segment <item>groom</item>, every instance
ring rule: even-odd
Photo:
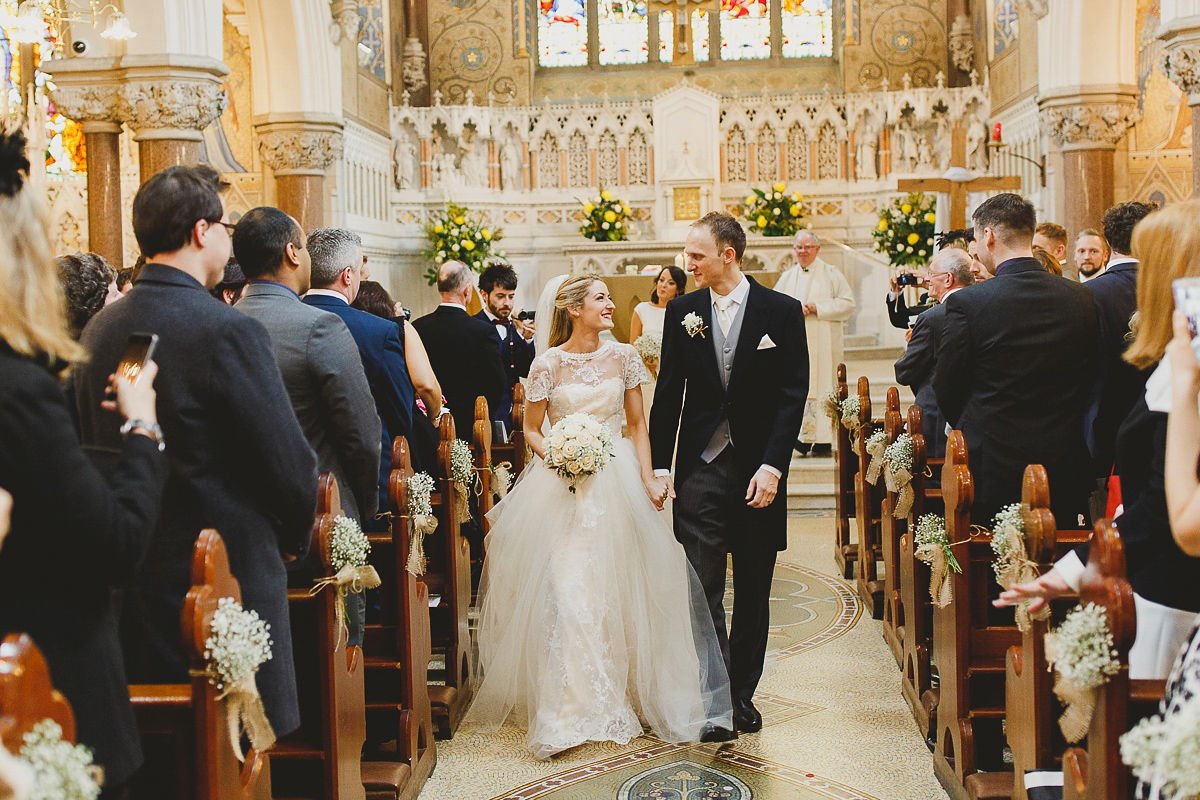
[[[802,418],[810,378],[803,308],[796,300],[762,286],[740,272],[747,237],[738,221],[730,215],[713,211],[694,224],[686,239],[685,258],[700,290],[669,302],[665,315],[660,371],[650,421],[653,466],[663,492],[677,498],[674,507],[675,532],[702,584],[729,673],[736,731],[758,732],[763,722],[751,699],[762,674],[768,634],[770,590],[777,551],[786,548],[786,475]],[[733,558],[734,606],[732,630],[727,636],[723,602],[728,554]],[[737,733],[712,727],[703,733],[704,742],[735,738]],[[674,455],[676,474],[674,486],[669,475]]]

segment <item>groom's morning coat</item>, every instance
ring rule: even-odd
[[[704,450],[722,419],[728,419],[741,485],[734,491],[742,497],[754,473],[765,463],[783,473],[776,499],[767,509],[747,509],[747,535],[761,535],[778,549],[786,548],[786,479],[808,392],[809,364],[802,306],[794,299],[764,287],[748,277],[749,286],[739,338],[727,390],[720,376],[712,331],[714,324],[711,293],[707,288],[670,300],[665,313],[661,363],[650,421],[653,468],[670,469],[675,455],[676,485],[681,485],[696,468]],[[690,312],[699,315],[706,329],[702,335],[689,336],[682,321]],[[766,336],[775,346],[761,347]]]

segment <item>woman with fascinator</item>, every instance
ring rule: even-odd
[[[54,684],[74,708],[77,741],[92,749],[105,774],[104,799],[125,797],[127,782],[143,762],[118,639],[112,590],[131,578],[149,542],[158,515],[167,466],[156,414],[155,365],[150,360],[134,382],[118,375],[110,378],[114,398],[106,404],[116,426],[126,420],[124,445],[115,470],[105,478],[84,456],[59,382],[71,364],[88,358],[68,332],[64,299],[48,237],[48,218],[43,204],[30,187],[23,135],[0,133],[0,260],[0,483],[12,496],[11,529],[0,552],[0,637],[26,632],[46,657]]]

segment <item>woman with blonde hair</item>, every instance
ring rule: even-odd
[[[0,134],[0,261],[0,473],[0,483],[12,496],[11,528],[0,553],[0,635],[27,632],[46,656],[56,686],[73,706],[78,741],[91,748],[107,779],[101,798],[119,796],[142,759],[118,638],[112,590],[132,577],[147,547],[157,518],[167,470],[156,413],[155,364],[150,360],[134,382],[120,375],[109,378],[114,396],[104,407],[124,417],[125,442],[115,469],[105,477],[85,458],[58,381],[68,363],[87,357],[68,332],[63,294],[47,236],[47,218],[42,204],[29,188],[23,136]]]
[[[688,743],[711,737],[715,728],[732,729],[732,709],[724,664],[702,588],[668,522],[658,513],[668,490],[665,479],[654,477],[640,387],[649,377],[633,346],[600,339],[611,328],[614,305],[604,282],[591,274],[567,278],[556,292],[547,348],[531,365],[526,397],[525,436],[536,456],[507,497],[488,515],[492,525],[480,588],[479,647],[482,678],[468,719],[494,729],[513,718],[527,729],[526,743],[535,757],[543,759],[590,741],[627,742],[643,733],[643,720],[659,739]],[[541,431],[544,417],[553,425],[574,414],[586,414],[610,429],[615,445],[612,459],[595,474],[572,486],[544,463],[547,439]],[[621,439],[623,412],[629,435]]]
[[[1200,200],[1177,203],[1147,215],[1133,230],[1132,253],[1139,261],[1137,284],[1137,331],[1123,358],[1138,369],[1153,369],[1143,394],[1124,421],[1117,436],[1116,473],[1120,477],[1123,506],[1114,519],[1125,546],[1127,574],[1134,591],[1138,621],[1137,637],[1129,655],[1131,679],[1165,679],[1200,610],[1200,560],[1185,553],[1172,535],[1165,488],[1168,416],[1172,409],[1172,357],[1164,357],[1172,338],[1173,280],[1185,277],[1200,277],[1200,227],[1194,223],[1200,213]],[[1048,600],[1078,589],[1088,551],[1086,543],[1059,561],[1054,568],[1036,580],[1002,593],[996,605],[1013,605],[1026,599],[1034,612]]]

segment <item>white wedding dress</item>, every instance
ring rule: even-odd
[[[647,727],[656,737],[675,743],[697,741],[705,722],[732,729],[728,679],[702,590],[680,544],[674,538],[667,518],[655,509],[644,491],[633,443],[620,435],[625,391],[649,380],[643,364],[632,346],[607,341],[593,354],[574,355],[552,347],[531,366],[526,396],[531,403],[547,399],[550,424],[569,414],[586,412],[610,427],[617,439],[613,460],[572,493],[564,480],[535,457],[508,495],[492,510],[480,594],[478,638],[481,678],[467,722],[483,728],[497,728],[511,718],[527,729],[527,745],[541,759],[589,741],[629,742]]]

